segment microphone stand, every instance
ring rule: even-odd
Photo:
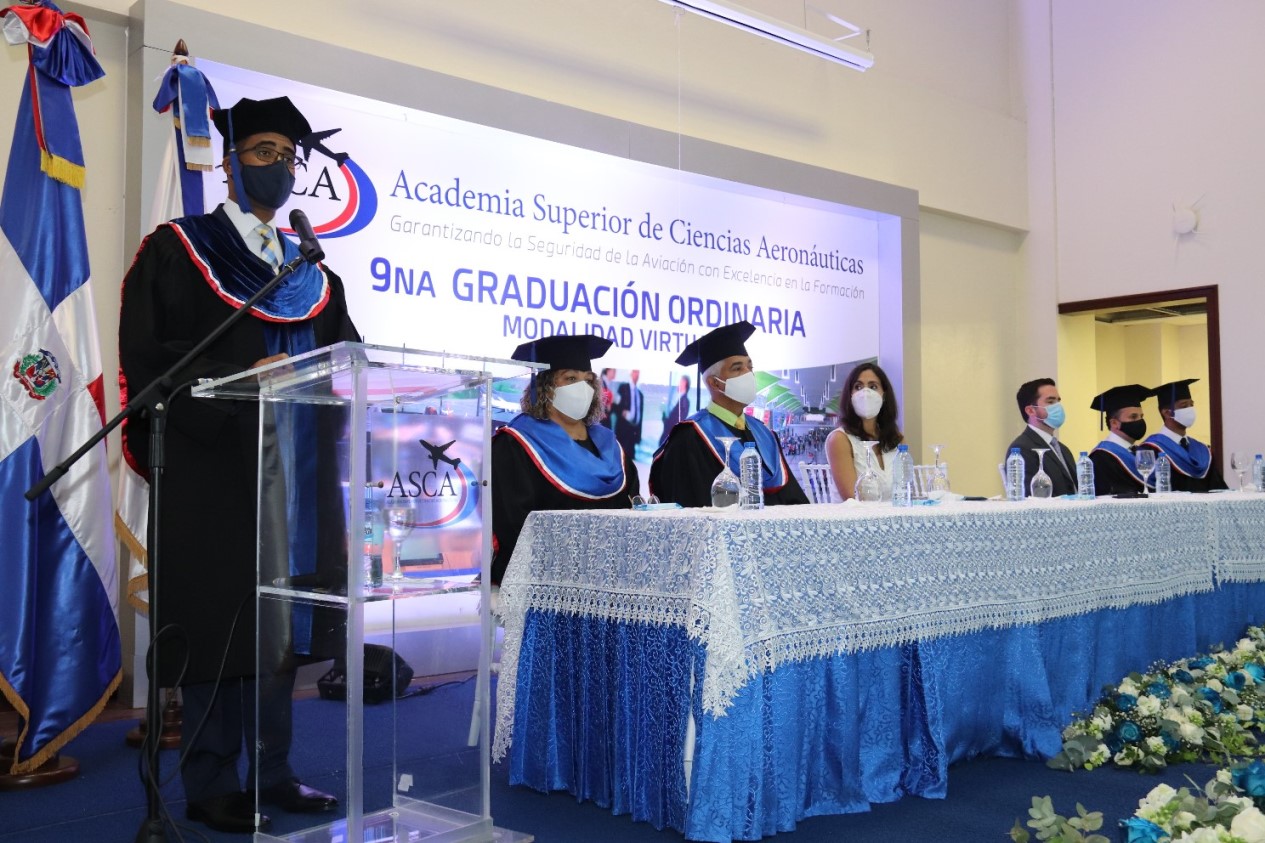
[[[165,843],[167,838],[162,817],[160,786],[160,745],[162,708],[159,684],[157,680],[159,618],[160,525],[162,479],[165,466],[165,439],[166,417],[170,401],[177,389],[172,386],[174,376],[212,345],[304,262],[314,263],[324,257],[318,244],[305,238],[300,244],[300,254],[282,265],[276,275],[179,360],[132,398],[127,405],[71,455],[48,472],[43,478],[23,493],[28,501],[34,501],[67,473],[71,467],[128,417],[146,411],[150,420],[150,449],[149,453],[150,487],[147,539],[150,644],[147,661],[149,680],[146,717],[147,737],[142,752],[149,752],[145,782],[147,798],[147,814],[135,838],[136,843]]]

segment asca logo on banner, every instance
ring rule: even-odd
[[[306,164],[306,168],[300,167],[296,173],[296,183],[292,193],[292,204],[298,206],[309,216],[315,235],[326,238],[347,236],[363,230],[374,218],[378,203],[375,189],[367,174],[346,152],[334,152],[326,147],[324,141],[342,129],[336,128],[313,133],[299,142],[299,156]],[[286,234],[294,234],[289,228],[281,228]]]
[[[421,438],[418,443],[428,452],[422,458],[422,464],[429,460],[431,464],[429,469],[414,470],[407,473],[396,472],[387,495],[388,500],[402,498],[411,500],[416,510],[413,527],[423,529],[444,527],[460,521],[475,511],[478,483],[470,469],[463,464],[460,458],[451,457],[445,453],[456,441],[451,441],[443,445],[434,445]]]

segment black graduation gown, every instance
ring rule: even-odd
[[[691,424],[680,424],[673,428],[665,444],[652,463],[650,477],[650,489],[662,502],[675,502],[684,507],[706,507],[711,505],[711,484],[724,467]],[[774,493],[764,492],[765,506],[806,504],[810,502],[783,457],[783,467],[788,479],[783,488]],[[726,424],[732,435],[742,442],[754,441],[754,436],[749,429],[738,430]],[[780,439],[774,434],[781,455]]]
[[[560,490],[542,473],[515,436],[499,433],[492,438],[491,452],[493,485],[492,504],[492,525],[494,549],[491,567],[491,580],[495,585],[500,583],[514,551],[519,534],[528,515],[536,510],[568,510],[627,509],[631,507],[631,496],[639,494],[640,484],[637,470],[630,452],[624,451],[625,489],[607,499],[593,500],[573,497]],[[584,443],[575,442],[575,448],[592,448],[591,441]]]
[[[191,398],[186,388],[171,400],[168,416],[160,525],[159,623],[179,627],[161,640],[159,681],[166,686],[174,683],[188,654],[184,682],[213,681],[228,647],[223,675],[228,678],[255,674],[255,619],[258,414],[257,402]],[[172,230],[162,226],[143,242],[124,281],[119,338],[121,367],[131,396],[136,394],[222,322],[233,310],[211,288]],[[217,378],[239,373],[267,355],[263,321],[250,315],[240,321],[172,381],[177,385],[199,378]],[[342,281],[329,271],[331,298],[314,320],[316,347],[360,338],[348,314]],[[336,502],[336,518],[318,518],[317,547],[345,558],[346,537],[341,502]],[[148,465],[148,421],[129,420],[128,446],[142,468]],[[318,463],[318,476],[326,489],[335,469],[331,458]]]
[[[1144,486],[1136,477],[1125,469],[1114,455],[1102,450],[1095,450],[1090,452],[1089,456],[1094,467],[1095,477],[1095,492],[1098,496],[1144,492]]]

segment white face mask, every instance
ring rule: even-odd
[[[555,388],[552,401],[553,407],[566,417],[578,421],[583,419],[588,415],[595,390],[587,381],[579,381]]]
[[[863,419],[874,419],[879,413],[883,404],[883,396],[876,390],[869,387],[852,393],[851,402],[854,409]]]
[[[756,378],[753,372],[748,372],[742,375],[731,378],[724,382],[723,392],[726,396],[743,405],[749,405],[755,399],[757,390]]]
[[[1195,407],[1186,407],[1173,410],[1173,417],[1177,424],[1187,428],[1193,426],[1195,423],[1197,416]]]

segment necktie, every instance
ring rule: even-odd
[[[1185,449],[1189,450],[1189,439],[1183,436],[1180,440],[1180,445]]]
[[[1066,473],[1071,477],[1071,472],[1069,467],[1062,454],[1062,446],[1057,438],[1052,438],[1051,442],[1052,450],[1058,462],[1063,468]]]
[[[271,227],[265,224],[260,224],[253,230],[260,235],[263,241],[260,250],[260,257],[276,269],[280,265],[280,260],[275,248],[276,242]]]

